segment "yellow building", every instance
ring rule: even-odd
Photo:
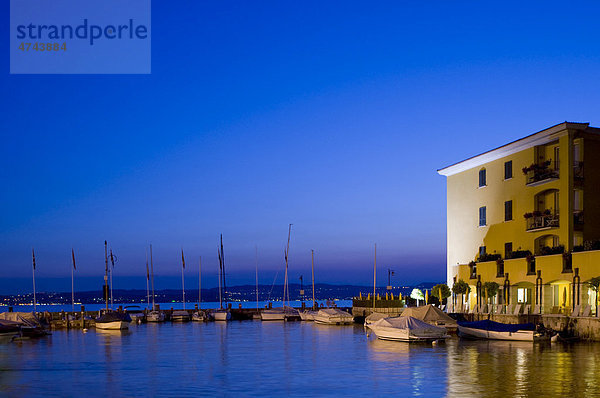
[[[542,312],[570,312],[576,305],[583,310],[588,304],[595,312],[596,294],[588,283],[591,278],[600,276],[600,250],[600,223],[600,128],[589,127],[589,123],[573,123],[565,122],[439,170],[439,174],[447,177],[447,274],[449,287],[460,278],[471,286],[471,292],[464,298],[469,308],[489,303],[529,306],[533,311],[537,305]],[[500,286],[498,296],[485,299],[482,286],[486,282],[497,282]]]

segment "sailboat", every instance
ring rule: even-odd
[[[201,258],[200,256],[199,263],[199,287],[198,306],[198,310],[193,313],[192,316],[192,321],[197,322],[203,322],[207,320],[207,318],[205,314],[201,309]]]
[[[227,309],[223,309],[223,300],[226,293],[225,265],[224,260],[224,256],[222,234],[220,236],[220,249],[218,249],[219,269],[219,296],[220,308],[214,311],[213,314],[215,321],[227,321],[231,319],[231,312]]]
[[[160,311],[156,310],[155,301],[154,277],[153,270],[153,262],[152,249],[152,245],[150,245],[150,267],[151,277],[152,299],[152,310],[148,313],[146,318],[147,322],[164,322],[165,318],[164,314]]]
[[[104,279],[105,281],[104,292],[106,300],[106,308],[104,313],[95,320],[95,325],[96,329],[111,330],[129,329],[129,324],[132,320],[129,314],[121,312],[110,310],[108,305],[109,299],[108,274],[109,270],[108,263],[108,258],[107,243],[105,240],[105,274]],[[114,259],[111,250],[111,260]]]
[[[305,310],[299,313],[302,321],[314,321],[316,316],[318,312],[317,308],[317,304],[315,299],[315,295],[314,272],[314,250],[311,250],[312,275],[312,295],[313,305],[312,310]]]
[[[290,306],[289,305],[290,298],[289,297],[288,274],[288,259],[291,230],[292,224],[289,224],[288,237],[285,253],[285,266],[284,289],[284,293],[282,301],[282,307],[263,310],[261,313],[261,321],[274,321],[293,320],[300,319],[298,311]],[[288,305],[286,307],[286,297],[288,301]]]
[[[171,317],[171,322],[188,322],[191,318],[189,312],[185,308],[185,287],[184,278],[185,262],[183,250],[181,250],[182,260],[182,298],[183,310],[176,310],[172,312]]]

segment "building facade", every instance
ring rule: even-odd
[[[586,123],[573,123],[565,122],[439,170],[439,174],[447,177],[447,275],[449,287],[459,280],[467,282],[472,290],[462,298],[470,309],[485,304],[520,304],[538,308],[543,313],[559,312],[567,313],[577,306],[582,307],[589,305],[595,313],[597,294],[590,282],[592,278],[600,276],[600,175],[600,129],[591,127]],[[495,297],[485,297],[482,287],[486,282],[496,282],[500,288]]]

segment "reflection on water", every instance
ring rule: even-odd
[[[130,331],[57,331],[45,338],[0,345],[0,396],[61,396],[86,395],[131,396],[268,395],[315,396],[330,395],[461,396],[570,396],[591,395],[600,389],[597,364],[600,359],[600,345],[582,343],[573,345],[549,344],[541,345],[524,342],[460,341],[454,338],[438,345],[382,341],[366,336],[363,326],[332,326],[303,323],[246,321],[242,322],[131,325]]]

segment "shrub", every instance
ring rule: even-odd
[[[452,288],[452,292],[456,294],[465,294],[470,293],[471,289],[470,286],[466,282],[461,279],[460,279],[456,282],[455,282]]]

